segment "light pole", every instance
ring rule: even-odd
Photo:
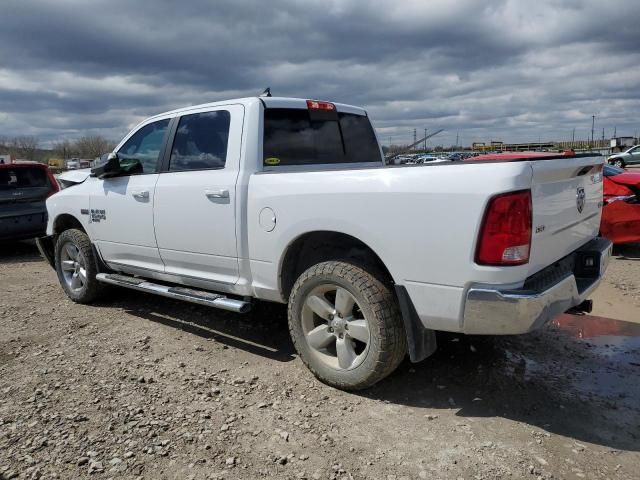
[[[591,147],[593,147],[594,137],[594,133],[595,119],[595,115],[592,115],[592,121],[591,138]]]

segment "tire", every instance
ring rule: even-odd
[[[370,387],[393,372],[403,360],[407,351],[406,339],[403,324],[396,297],[390,289],[372,274],[360,267],[343,261],[329,261],[314,265],[301,274],[293,286],[288,305],[288,321],[292,341],[302,361],[320,381],[343,390],[360,390]]]
[[[83,231],[76,229],[68,229],[58,236],[55,247],[55,265],[58,278],[63,289],[69,298],[78,303],[90,303],[97,299],[102,292],[103,286],[96,280],[97,268],[94,254],[89,237]]]
[[[619,158],[616,158],[611,161],[611,164],[619,168],[624,168],[625,166],[625,164],[623,160]]]

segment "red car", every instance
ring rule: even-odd
[[[604,203],[601,224],[601,235],[608,238],[615,244],[635,243],[640,242],[640,173],[631,172],[605,163],[603,173],[603,197]],[[468,159],[474,161],[510,161],[520,159],[550,159],[577,155],[572,151],[565,152],[506,152],[480,155]]]
[[[0,164],[0,241],[27,239],[45,235],[47,220],[46,199],[59,190],[58,183],[47,166],[40,163],[23,163]]]
[[[601,234],[611,240],[614,244],[633,243],[640,242],[640,173],[631,172],[617,167],[605,164],[604,169],[604,204],[601,225]]]

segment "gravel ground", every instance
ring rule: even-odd
[[[434,479],[550,478],[637,479],[640,466],[640,326],[590,317],[564,317],[543,330],[526,336],[504,338],[440,335],[438,354],[419,364],[404,363],[394,375],[364,393],[339,392],[316,381],[295,355],[287,335],[285,308],[262,303],[249,315],[241,316],[124,290],[113,290],[108,300],[93,306],[76,305],[65,297],[52,270],[38,257],[32,244],[4,245],[0,250],[0,478],[38,478],[253,479],[267,477],[301,479]],[[639,300],[638,249],[613,260],[606,286],[626,303],[621,310],[632,316]]]

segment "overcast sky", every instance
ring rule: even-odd
[[[311,1],[267,0],[235,1],[81,0],[2,0],[0,7],[0,136],[37,135],[43,144],[95,132],[116,140],[142,118],[176,107],[257,94],[269,85],[275,95],[334,100],[366,107],[383,142],[407,143],[414,129],[446,129],[433,143],[454,144],[457,131],[463,144],[485,140],[523,141],[570,139],[575,126],[578,139],[591,136],[591,115],[596,114],[596,137],[613,135],[632,135],[640,131],[640,3],[636,0],[531,0]]]

